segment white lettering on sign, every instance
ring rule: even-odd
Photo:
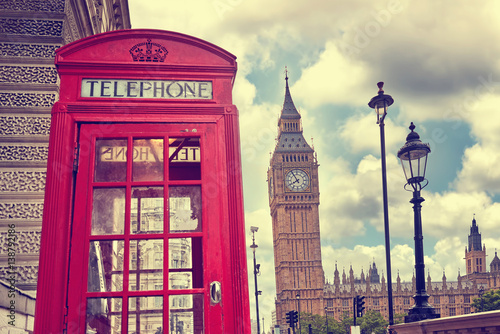
[[[200,147],[182,147],[172,159],[172,157],[178,147],[169,147],[169,156],[172,162],[200,162]],[[125,162],[127,158],[127,148],[124,146],[102,146],[100,154],[100,161],[105,162]],[[155,150],[155,152],[149,147],[142,147],[134,147],[132,155],[133,155],[133,162],[150,162],[163,161],[163,150]]]
[[[153,99],[213,99],[212,85],[212,81],[196,81],[138,80],[108,79],[82,79],[81,92],[81,97],[108,98],[130,98]]]

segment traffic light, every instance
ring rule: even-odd
[[[356,309],[357,317],[362,317],[365,307],[364,308],[365,300],[364,302],[365,296],[356,296]]]
[[[293,311],[290,311],[286,313],[286,319],[287,319],[286,321],[290,326],[291,327],[293,323]]]
[[[295,324],[298,323],[298,312],[296,311],[292,311],[293,313],[292,321],[294,325]]]
[[[286,321],[289,325],[290,327],[294,328],[296,323],[298,322],[298,313],[299,312],[292,310],[286,313]]]

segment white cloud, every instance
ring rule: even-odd
[[[433,260],[428,264],[426,262],[426,267],[428,267],[431,273],[432,280],[437,280],[442,277],[442,273],[444,269],[448,281],[456,281],[460,270],[461,275],[465,275],[465,262],[463,259],[465,255],[465,247],[464,238],[456,237],[446,237],[438,241],[434,247],[435,253],[429,257]]]
[[[363,63],[344,57],[333,42],[329,41],[325,45],[325,50],[320,56],[318,61],[309,67],[304,69],[301,78],[293,85],[294,95],[306,103],[308,107],[316,107],[328,103],[332,103],[353,105],[366,105],[366,97],[373,95],[377,92],[375,82],[371,82],[368,78],[371,69]]]
[[[492,194],[496,194],[500,193],[500,170],[498,167],[500,164],[500,156],[498,153],[498,148],[500,144],[500,117],[497,110],[500,102],[500,95],[496,95],[486,94],[474,102],[472,113],[467,114],[466,116],[471,125],[472,133],[478,141],[475,145],[466,149],[462,161],[463,167],[454,182],[454,186],[457,190],[468,192],[480,189],[487,191]],[[492,87],[500,92],[500,82]]]
[[[368,154],[356,165],[355,173],[351,173],[351,164],[340,158],[333,160],[326,159],[320,168],[320,182],[321,196],[320,215],[322,238],[325,242],[330,241],[338,242],[346,237],[359,236],[361,243],[366,229],[365,224],[369,223],[375,227],[378,232],[383,232],[383,217],[381,159]],[[407,235],[408,228],[411,224],[411,206],[408,202],[411,198],[411,194],[403,190],[403,186],[405,182],[402,170],[398,160],[394,155],[388,155],[386,159],[389,212],[390,218],[391,230],[394,236]],[[393,217],[399,215],[400,219],[393,221]]]
[[[380,157],[380,129],[376,122],[376,114],[374,112],[369,114],[358,114],[349,118],[346,122],[340,129],[340,136],[350,147],[354,153],[365,152],[365,151],[377,153]],[[402,142],[408,133],[408,130],[404,127],[395,125],[388,116],[385,120],[385,137],[386,152],[397,152],[404,142]]]

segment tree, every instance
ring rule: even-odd
[[[340,326],[342,330],[341,334],[342,333],[343,333],[347,334],[350,333],[350,327],[353,326],[354,322],[353,316],[352,318],[351,316],[350,318],[349,313],[345,312],[342,317],[341,320]],[[359,325],[359,322],[356,323]]]
[[[402,313],[404,314],[399,313],[395,313],[397,314],[394,314],[393,319],[394,324],[399,324],[404,323],[404,319],[406,315],[407,317],[407,313]]]
[[[481,297],[477,298],[474,298],[473,301],[472,306],[474,307],[475,311],[475,312],[479,312],[496,310],[500,310],[500,290],[490,290],[483,294],[482,299]]]
[[[388,322],[382,316],[379,311],[372,310],[368,310],[363,316],[362,318],[358,318],[359,323],[362,331],[366,333],[385,334],[387,330]]]
[[[319,315],[314,315],[309,313],[301,312],[300,314],[301,334],[308,334],[308,325],[311,324],[312,332],[314,334],[326,334],[326,317]],[[328,317],[328,331],[334,334],[342,334],[349,333],[342,330],[338,322],[332,317]]]

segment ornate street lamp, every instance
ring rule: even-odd
[[[390,247],[389,221],[388,210],[386,165],[384,122],[388,107],[392,105],[394,101],[390,95],[385,95],[383,88],[384,83],[380,81],[377,85],[379,89],[378,95],[372,98],[368,104],[371,108],[375,109],[377,116],[377,124],[379,124],[380,131],[381,153],[382,175],[383,198],[384,220],[385,242],[386,258],[387,280],[389,323],[389,325],[393,325],[393,309],[392,286],[391,266]]]
[[[413,197],[409,202],[413,204],[414,216],[415,263],[416,283],[416,294],[413,296],[415,304],[409,311],[407,316],[405,316],[405,323],[413,322],[428,319],[440,318],[440,316],[432,306],[428,302],[429,295],[426,293],[425,284],[425,271],[423,247],[422,221],[421,218],[421,204],[424,200],[420,195],[420,191],[429,183],[425,176],[427,161],[427,157],[431,150],[429,144],[422,143],[418,134],[414,131],[415,127],[412,121],[409,129],[412,131],[407,136],[405,145],[398,151],[398,157],[401,161],[407,182],[404,187],[406,191],[413,191]],[[411,185],[411,190],[406,186]]]
[[[258,296],[260,295],[261,291],[258,290],[257,279],[257,275],[259,274],[260,264],[256,264],[256,257],[255,253],[256,249],[258,246],[255,242],[255,232],[257,232],[259,227],[251,226],[252,238],[252,245],[249,247],[253,249],[253,259],[254,269],[255,291],[256,309],[257,329],[257,333],[260,333],[259,314]]]

